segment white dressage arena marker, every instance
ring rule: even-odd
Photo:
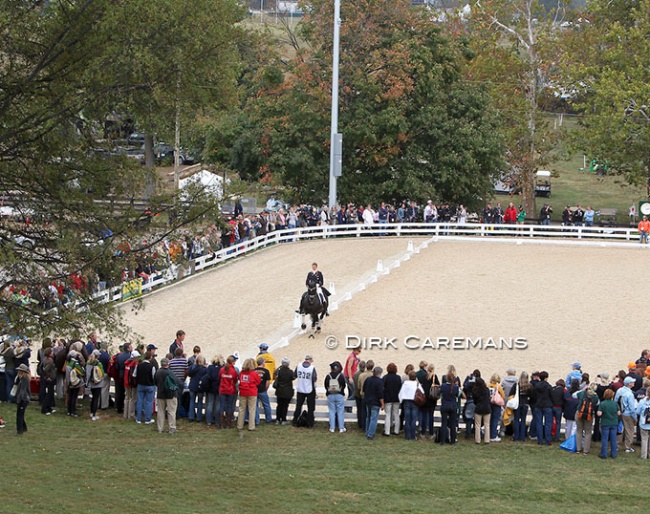
[[[369,283],[376,283],[378,278],[377,279],[377,275],[373,275],[370,279]]]
[[[407,250],[409,252],[413,252],[414,248],[413,241],[411,240],[408,241]]]
[[[399,260],[396,260],[393,264],[392,268],[396,268],[400,267],[401,264]]]
[[[299,313],[295,313],[293,325],[293,328],[300,328],[301,326],[301,316]]]
[[[377,266],[376,271],[379,272],[383,271],[383,264],[382,260],[378,260],[377,262]]]
[[[332,295],[336,294],[335,287],[335,286],[334,282],[330,282],[329,287],[329,291],[331,294]]]

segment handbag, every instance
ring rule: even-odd
[[[514,410],[517,410],[519,406],[519,388],[518,384],[516,384],[515,389],[514,396],[507,401],[506,406],[507,407]]]
[[[441,393],[441,386],[433,384],[430,389],[430,395],[429,393],[430,398],[434,401],[438,401],[440,399]]]
[[[414,404],[419,407],[423,407],[426,403],[426,396],[421,388],[422,387],[418,384],[415,394],[414,399]]]
[[[15,383],[12,388],[10,392],[10,396],[15,398],[17,394],[18,390],[18,383]]]
[[[504,401],[503,397],[499,394],[498,390],[498,386],[494,392],[491,398],[491,403],[497,406],[503,406],[505,402]]]

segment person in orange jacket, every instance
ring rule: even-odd
[[[643,216],[642,220],[638,223],[638,230],[640,234],[640,244],[648,244],[648,235],[650,231],[650,221],[648,221],[647,216]]]

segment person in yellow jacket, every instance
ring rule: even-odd
[[[264,366],[269,372],[271,377],[274,378],[274,374],[277,368],[275,359],[273,355],[268,352],[268,344],[263,342],[258,345],[260,351],[256,357],[256,361],[260,357],[264,358]]]
[[[648,235],[650,231],[650,221],[648,221],[647,216],[644,215],[642,219],[638,225],[638,229],[640,236],[639,242],[642,244],[648,244]]]

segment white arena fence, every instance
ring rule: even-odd
[[[330,238],[375,237],[424,237],[434,241],[452,240],[474,242],[509,242],[519,244],[551,244],[570,245],[574,244],[607,247],[628,247],[649,248],[649,245],[639,245],[639,232],[634,228],[623,228],[547,225],[464,224],[426,223],[377,223],[370,225],[356,224],[334,225],[277,230],[269,233],[178,265],[173,265],[153,275],[141,287],[143,294],[159,287],[189,276],[199,271],[219,265],[251,252],[279,244],[307,240]],[[122,285],[103,290],[94,295],[94,299],[102,303],[121,301],[127,289]],[[126,299],[133,294],[125,294]]]

